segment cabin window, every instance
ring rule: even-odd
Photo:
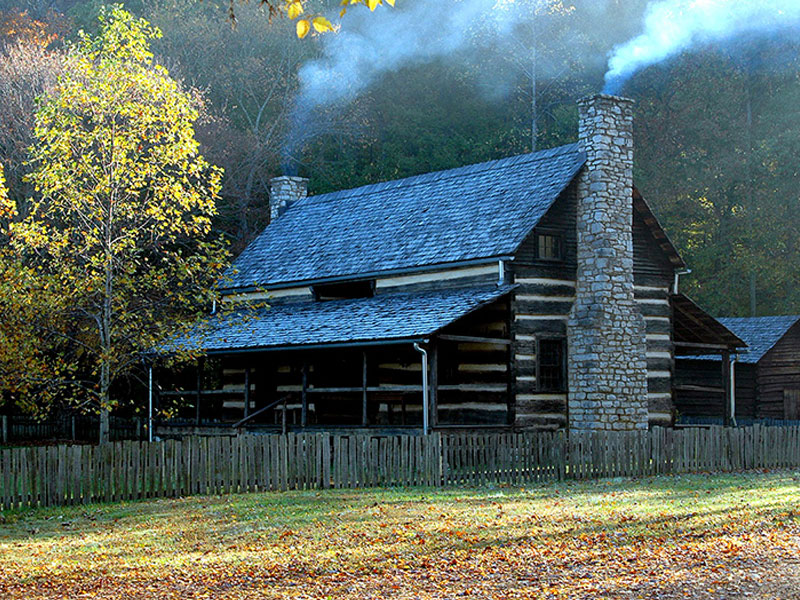
[[[562,392],[566,390],[565,355],[565,340],[562,338],[546,338],[538,340],[538,371],[537,378],[539,391],[558,392]]]
[[[553,261],[562,260],[563,256],[562,245],[562,237],[554,233],[537,233],[535,246],[536,258],[542,260],[551,260]]]
[[[364,280],[360,281],[343,282],[311,286],[315,298],[320,301],[362,298],[368,298],[374,296],[375,290],[375,280]]]

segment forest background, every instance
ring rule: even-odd
[[[214,229],[229,239],[235,255],[266,225],[268,179],[287,170],[310,178],[310,193],[320,193],[503,157],[575,141],[577,123],[576,99],[601,90],[609,51],[640,31],[648,3],[643,0],[401,0],[396,7],[354,8],[340,20],[341,31],[298,39],[291,20],[271,19],[258,2],[235,4],[236,27],[231,27],[230,3],[210,0],[133,0],[124,7],[161,29],[163,37],[152,42],[157,61],[202,96],[202,114],[197,133],[204,157],[225,170]],[[636,100],[635,181],[693,271],[682,279],[682,289],[715,315],[800,314],[800,265],[798,160],[800,153],[800,43],[793,28],[728,40],[702,43],[634,74],[619,92]],[[93,32],[100,3],[65,0],[0,0],[0,163],[4,164],[10,194],[21,201],[32,193],[25,181],[27,98],[54,76],[53,55],[82,29]],[[337,2],[311,2],[306,9],[335,15]]]

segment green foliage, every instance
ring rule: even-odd
[[[27,264],[35,265],[43,297],[70,299],[62,307],[55,303],[57,322],[68,323],[69,341],[79,349],[74,356],[89,373],[85,381],[68,382],[82,391],[79,401],[93,400],[105,416],[117,401],[111,397],[112,384],[137,366],[140,352],[154,346],[182,321],[210,305],[213,284],[225,262],[225,250],[209,237],[222,174],[199,154],[193,126],[198,116],[194,98],[153,61],[149,45],[161,32],[115,5],[100,12],[100,32],[96,37],[81,33],[55,90],[42,101],[37,113],[30,179],[38,194],[26,219],[11,228],[12,246]]]
[[[630,91],[639,99],[636,126],[637,185],[651,202],[694,273],[686,280],[688,292],[714,314],[744,316],[751,314],[751,280],[754,285],[756,314],[786,314],[800,311],[800,248],[796,226],[800,215],[800,195],[796,187],[797,171],[793,157],[800,148],[800,126],[786,109],[800,98],[800,68],[797,51],[778,45],[750,44],[734,55],[712,48],[688,54],[666,66],[655,67],[642,74]],[[777,70],[754,66],[778,64],[769,54],[779,50],[795,58]]]

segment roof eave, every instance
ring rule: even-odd
[[[360,281],[393,276],[410,275],[447,269],[455,269],[490,264],[500,261],[512,261],[515,256],[508,254],[502,254],[462,261],[445,263],[434,263],[411,268],[403,268],[351,274],[332,277],[269,283],[256,284],[249,286],[227,287],[217,287],[217,291],[223,295],[230,295],[269,290],[275,290],[326,284],[348,281]]]

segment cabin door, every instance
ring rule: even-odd
[[[800,420],[800,389],[784,389],[784,419],[789,420]]]

